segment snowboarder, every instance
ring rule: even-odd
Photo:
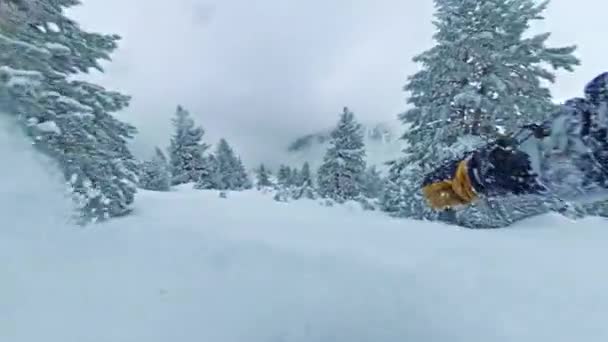
[[[426,176],[422,184],[422,191],[431,207],[438,210],[451,209],[468,205],[483,197],[499,197],[507,195],[523,195],[534,194],[545,195],[567,200],[598,195],[608,197],[608,72],[598,76],[586,85],[584,98],[575,98],[567,101],[544,123],[527,125],[513,135],[501,137],[481,148],[467,153],[458,160],[448,162]]]

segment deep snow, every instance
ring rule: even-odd
[[[392,219],[376,212],[365,212],[354,206],[326,208],[310,200],[282,204],[259,192],[230,193],[227,199],[221,199],[216,192],[195,191],[185,187],[169,193],[140,192],[134,215],[87,228],[66,225],[69,203],[61,192],[61,182],[51,163],[35,154],[26,141],[9,133],[16,127],[0,124],[0,150],[4,163],[0,173],[0,342],[129,342],[210,341],[217,342],[358,341],[521,341],[608,341],[608,296],[604,263],[608,255],[606,221],[592,217],[575,223],[554,214],[529,220],[509,229],[474,231],[421,222]]]
[[[258,192],[232,193],[224,200],[214,192],[201,192],[183,188],[171,193],[140,192],[135,215],[102,225],[85,228],[48,226],[36,219],[30,229],[47,235],[2,229],[0,235],[0,341],[33,342],[304,341],[607,341],[608,294],[603,263],[607,255],[605,221],[593,218],[575,223],[554,215],[530,220],[511,229],[472,231],[428,223],[390,219],[378,213],[364,212],[353,206],[328,208],[311,201],[280,203]]]
[[[5,234],[20,232],[24,234],[50,234],[54,227],[59,226],[68,221],[72,206],[65,193],[65,187],[62,183],[62,175],[50,160],[35,152],[32,146],[20,131],[19,127],[7,118],[8,114],[0,112],[0,154],[2,162],[0,166],[0,216],[1,222],[0,237],[5,237]],[[39,229],[46,226],[51,229]],[[0,276],[0,282],[4,278]]]

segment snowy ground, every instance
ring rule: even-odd
[[[347,207],[325,208],[313,202],[279,203],[257,192],[233,193],[221,200],[215,192],[198,192],[186,189],[166,194],[143,192],[139,195],[136,214],[107,224],[83,229],[59,224],[64,205],[39,165],[46,165],[27,151],[28,145],[10,139],[0,142],[0,153],[25,167],[17,169],[0,168],[0,215],[4,223],[0,232],[0,342],[185,342],[392,341],[586,341],[608,341],[608,295],[604,263],[608,255],[606,221],[590,219],[575,223],[554,215],[530,220],[511,229],[473,231],[427,223],[389,219],[380,214]]]

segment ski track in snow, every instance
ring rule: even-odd
[[[381,213],[364,212],[354,206],[323,207],[312,201],[280,203],[258,192],[229,193],[228,199],[220,199],[217,192],[196,191],[185,187],[169,193],[139,192],[135,214],[104,224],[83,228],[66,225],[67,201],[60,195],[58,177],[48,177],[49,163],[37,157],[25,141],[11,137],[12,127],[0,125],[0,152],[11,167],[0,168],[0,215],[4,223],[0,232],[0,342],[94,342],[245,341],[249,342],[328,341],[536,341],[608,341],[605,258],[606,220],[590,218],[575,223],[557,215],[540,216],[509,229],[475,231],[429,223],[388,218]]]

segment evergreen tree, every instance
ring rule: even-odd
[[[177,185],[192,182],[196,182],[200,177],[200,172],[203,167],[204,152],[210,147],[206,144],[201,142],[205,131],[200,127],[196,127],[194,121],[191,117],[189,112],[179,105],[176,111],[176,117],[172,120],[175,130],[169,149],[171,162],[172,184]]]
[[[75,80],[77,75],[95,69],[103,71],[98,61],[110,59],[110,55],[116,48],[120,37],[87,32],[81,29],[77,23],[63,14],[65,10],[79,2],[42,0],[34,1],[14,1],[1,3],[0,10],[7,10],[9,18],[2,13],[0,20],[0,95],[0,111],[14,114],[37,148],[53,157],[61,168],[81,211],[82,223],[128,214],[135,196],[137,181],[137,163],[127,147],[127,142],[135,133],[135,128],[116,119],[112,114],[127,107],[131,98],[120,93],[109,91],[98,85]]]
[[[290,167],[286,165],[281,165],[278,172],[277,177],[278,184],[283,187],[287,188],[293,185],[293,175],[291,167]]]
[[[354,114],[345,107],[337,126],[331,133],[330,138],[330,144],[318,173],[318,186],[320,195],[325,198],[329,198],[340,202],[355,199],[360,195],[363,188],[363,176],[366,169],[365,152],[361,125],[355,121]]]
[[[496,137],[501,129],[511,133],[522,124],[542,120],[555,109],[549,89],[542,82],[554,82],[554,73],[545,66],[570,71],[580,62],[572,55],[576,47],[551,48],[545,44],[550,34],[542,34],[530,37],[524,37],[531,21],[542,19],[541,13],[546,9],[548,1],[538,5],[532,0],[435,0],[436,9],[435,22],[437,31],[434,37],[437,45],[413,59],[422,66],[420,71],[410,77],[404,89],[410,93],[408,101],[412,108],[400,116],[401,121],[409,127],[403,138],[407,143],[406,156],[392,167],[387,191],[382,202],[396,215],[413,217],[436,218],[437,214],[428,210],[420,193],[420,183],[423,176],[445,159],[458,158],[470,147],[482,144],[489,139]],[[387,198],[394,195],[402,198]]]
[[[279,169],[277,173],[277,192],[275,193],[274,200],[280,202],[287,202],[295,197],[294,192],[293,185],[292,168],[286,165],[280,165]]]
[[[383,191],[384,186],[384,182],[380,173],[375,166],[370,166],[367,170],[364,176],[363,193],[367,198],[380,198]]]
[[[259,168],[256,171],[256,185],[258,189],[259,190],[264,188],[268,188],[273,186],[273,184],[270,179],[271,175],[271,172],[266,168],[264,164],[261,164]]]
[[[236,159],[234,152],[230,146],[225,139],[221,139],[218,144],[215,154],[216,155],[219,178],[220,181],[218,185],[218,189],[223,190],[227,190],[235,188],[235,178],[234,174]]]
[[[253,186],[252,182],[244,165],[241,158],[239,157],[237,158],[235,174],[236,174],[236,190],[244,190],[251,189]]]
[[[162,150],[157,147],[155,150],[155,154],[151,160],[144,162],[141,166],[141,170],[139,182],[140,187],[147,190],[158,191],[169,191],[171,184],[171,176],[168,161]]]
[[[408,203],[423,203],[421,200],[415,201],[408,197],[408,195],[417,195],[416,191],[411,191],[412,187],[406,184],[410,180],[407,173],[406,164],[402,162],[395,161],[391,161],[388,163],[389,169],[389,174],[385,182],[385,187],[380,202],[380,206],[382,210],[393,216],[409,216],[413,217],[413,212],[407,211]],[[406,215],[404,213],[410,214]]]
[[[317,196],[316,190],[314,186],[312,177],[309,163],[305,162],[299,174],[299,178],[296,191],[293,198],[298,199],[302,198],[315,199]]]
[[[303,165],[301,170],[299,174],[299,184],[297,185],[304,186],[312,187],[314,186],[311,172],[310,166],[308,162],[305,162]]]
[[[221,139],[218,144],[216,153],[215,153],[218,165],[219,179],[218,189],[223,190],[242,190],[251,188],[251,182],[241,159],[237,157],[234,151],[230,146],[225,139]]]
[[[195,189],[202,190],[216,190],[222,187],[222,182],[217,159],[213,154],[211,154],[204,158],[201,166],[199,169],[199,179],[195,185]]]
[[[290,182],[289,182],[291,186],[297,186],[295,187],[301,186],[301,177],[300,173],[298,169],[294,167],[295,168],[291,168],[291,173]]]

